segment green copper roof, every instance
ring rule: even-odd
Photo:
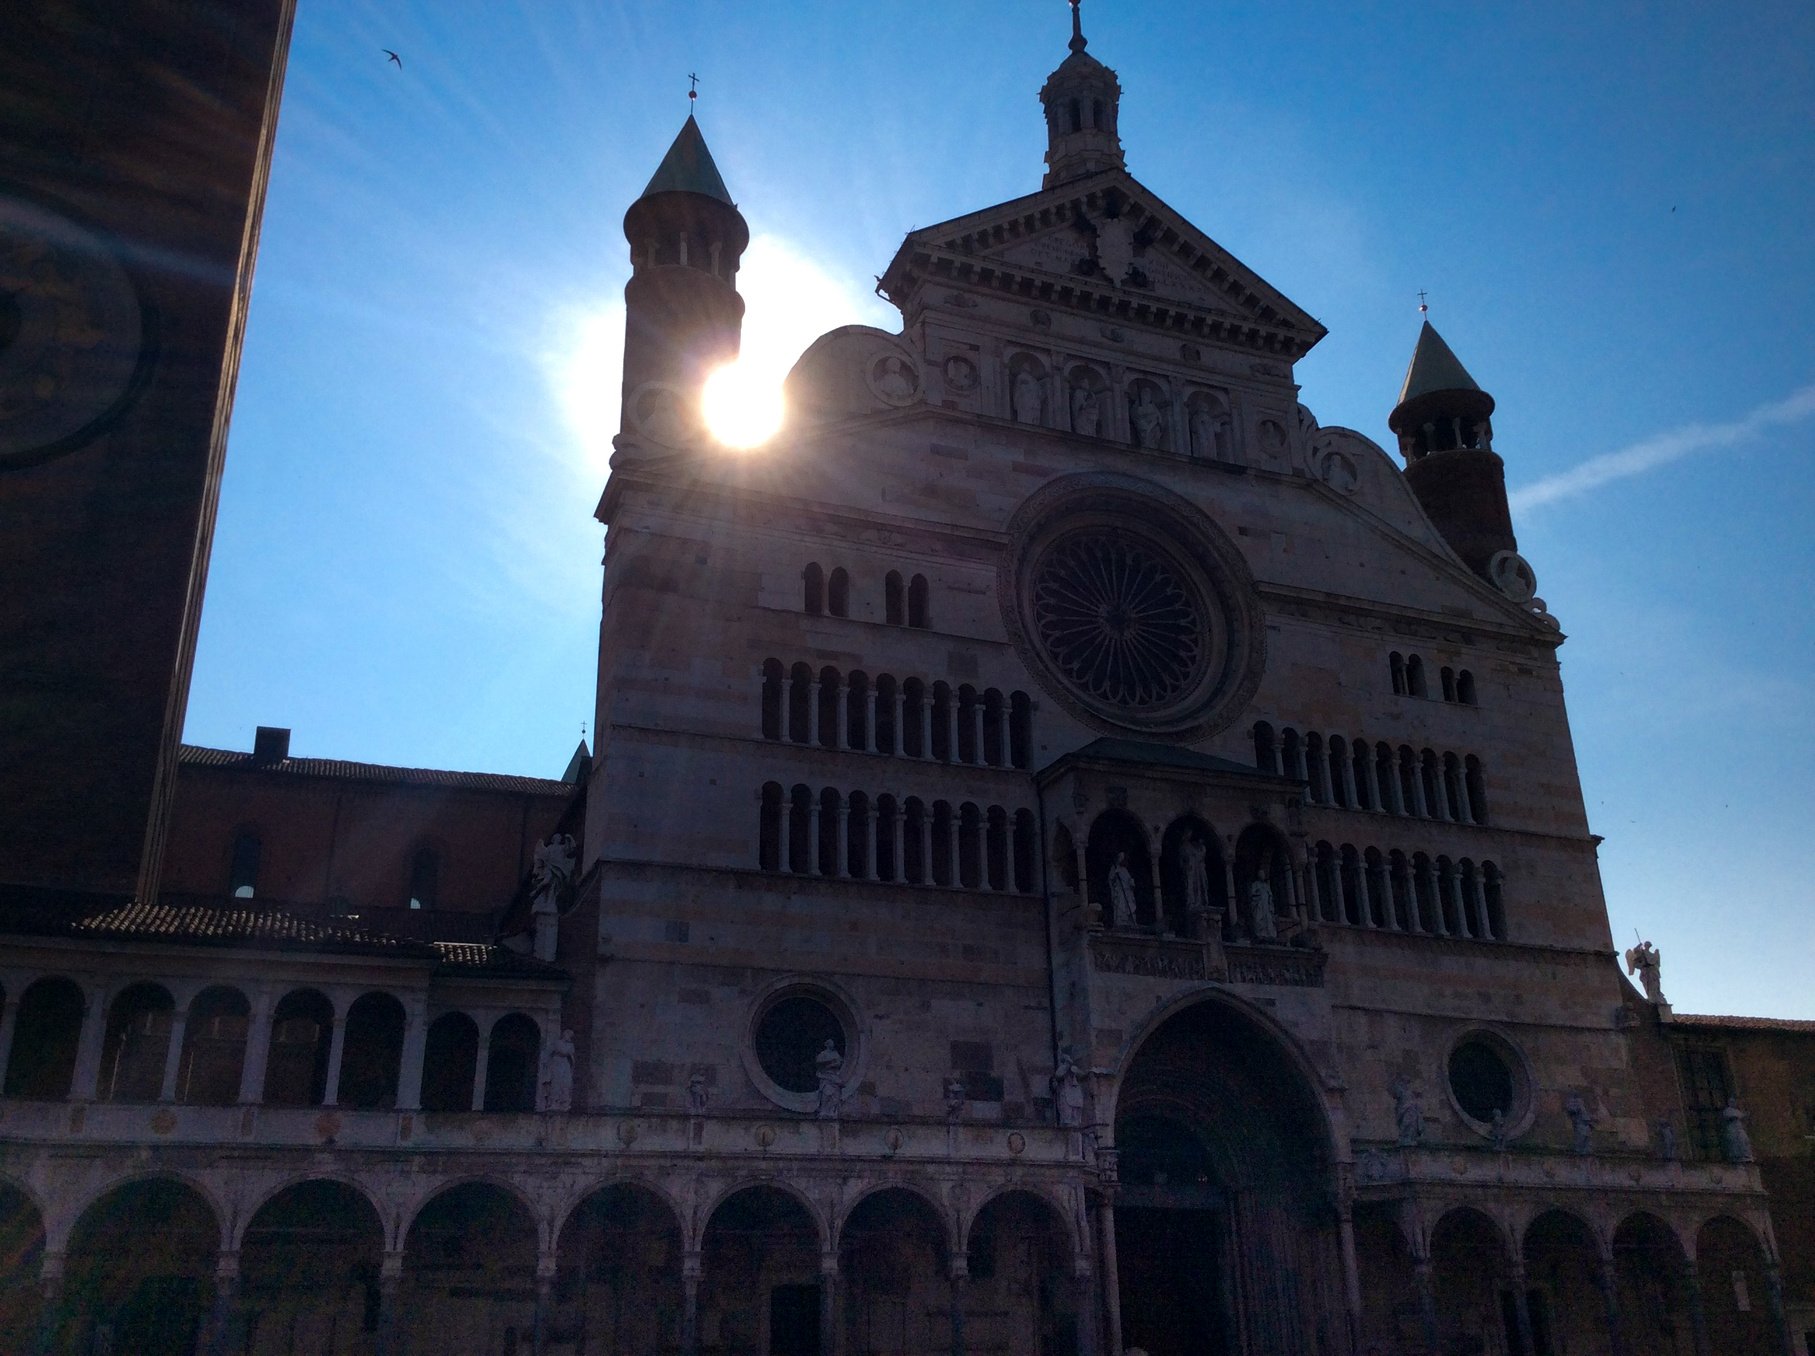
[[[1436,392],[1459,391],[1479,391],[1479,387],[1432,325],[1426,320],[1422,326],[1398,401],[1400,405],[1415,397]]]
[[[735,206],[707,147],[695,118],[690,114],[643,193],[643,197],[670,191],[693,192]]]

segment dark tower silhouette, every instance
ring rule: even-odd
[[[1045,110],[1049,139],[1043,187],[1047,188],[1105,170],[1126,168],[1117,125],[1121,89],[1115,72],[1087,53],[1078,6],[1074,0],[1070,54],[1049,77],[1039,96]]]
[[[1462,561],[1478,574],[1488,578],[1488,563],[1498,551],[1516,551],[1516,540],[1510,519],[1502,458],[1491,449],[1493,397],[1479,387],[1428,320],[1424,323],[1396,406],[1388,420],[1406,462],[1405,477],[1430,519]]]
[[[624,227],[634,270],[626,289],[627,324],[622,393],[627,406],[646,382],[674,386],[695,409],[700,387],[710,371],[738,356],[744,305],[734,282],[749,235],[747,224],[730,197],[695,120],[690,114],[646,188],[626,213]],[[638,421],[627,407],[625,425],[633,428]]]

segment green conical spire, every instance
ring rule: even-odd
[[[644,198],[663,192],[688,192],[702,195],[735,207],[694,117],[690,114],[643,193]]]
[[[1398,401],[1402,405],[1415,397],[1438,392],[1461,391],[1479,391],[1479,387],[1429,321],[1424,320]]]

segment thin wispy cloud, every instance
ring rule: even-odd
[[[1509,496],[1513,512],[1522,513],[1547,504],[1584,495],[1614,481],[1636,476],[1694,455],[1740,446],[1774,429],[1795,425],[1815,416],[1815,384],[1810,384],[1782,399],[1762,405],[1736,420],[1717,424],[1696,423],[1651,436],[1619,450],[1595,456],[1577,466],[1518,489]]]

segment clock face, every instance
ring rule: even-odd
[[[147,351],[144,315],[137,290],[112,246],[100,234],[44,206],[0,189],[0,468],[41,461],[79,447],[124,410],[136,394]]]

